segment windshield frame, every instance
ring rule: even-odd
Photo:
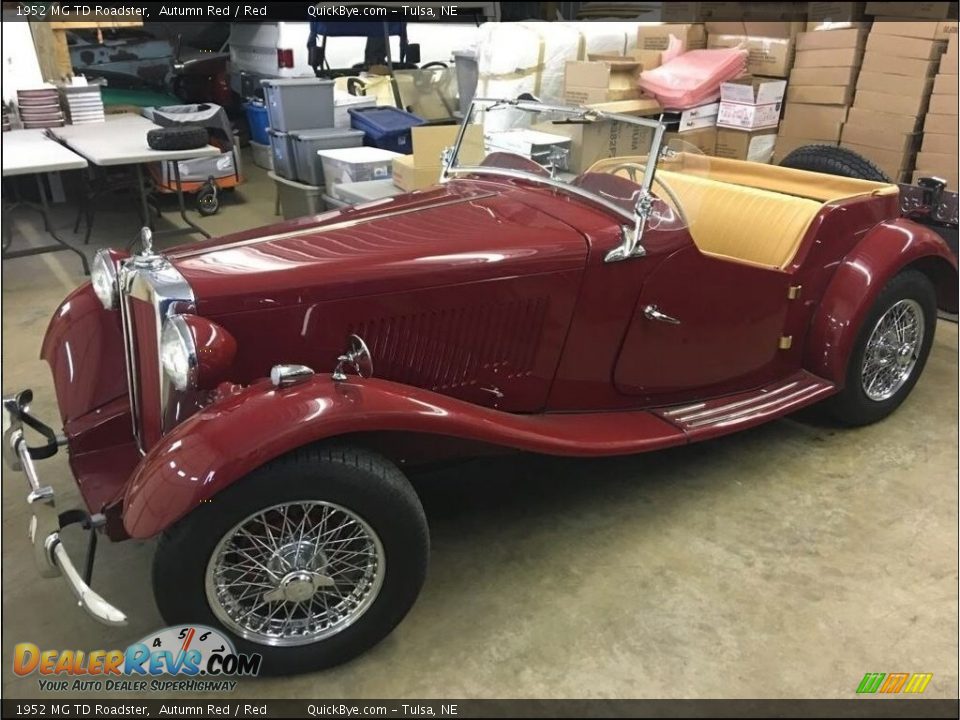
[[[648,157],[659,158],[665,128],[661,116],[656,119],[606,112],[581,106],[552,104],[520,99],[512,100],[493,98],[474,98],[460,126],[455,143],[443,168],[440,180],[445,182],[455,175],[492,175],[526,180],[552,187],[599,204],[632,222],[636,217],[636,210],[632,213],[600,196],[556,179],[516,169],[456,164],[466,132],[477,108],[485,110],[495,106],[511,107],[532,112],[553,112],[566,113],[589,121],[608,120],[651,128],[654,132]],[[640,191],[641,197],[650,195],[658,162],[647,162]]]

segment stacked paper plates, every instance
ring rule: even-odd
[[[100,85],[89,85],[87,86],[65,86],[60,88],[69,119],[70,124],[84,124],[104,121],[104,109]]]
[[[59,95],[56,88],[49,86],[17,91],[17,101],[19,112],[24,128],[39,128],[58,127],[64,125],[64,118],[59,99]]]

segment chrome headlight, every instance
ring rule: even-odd
[[[106,309],[115,309],[118,305],[118,287],[116,267],[110,250],[102,249],[96,253],[91,270],[91,284],[96,295]]]
[[[166,374],[176,389],[182,391],[196,386],[198,361],[195,340],[183,316],[175,315],[165,319],[161,336],[160,349],[159,353],[162,366]]]

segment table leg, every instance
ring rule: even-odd
[[[42,213],[48,234],[60,245],[76,254],[80,257],[84,274],[90,275],[89,265],[85,254],[79,249],[74,247],[63,240],[56,234],[50,221],[48,203],[46,193],[43,185],[41,176],[37,174],[36,179],[41,202]]]
[[[203,229],[194,223],[187,217],[182,188],[181,176],[179,168],[179,162],[172,161],[175,180],[176,191],[180,214],[181,217],[186,224],[200,234],[209,239],[211,235]]]

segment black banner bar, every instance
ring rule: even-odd
[[[554,20],[557,3],[525,3],[521,5],[512,3],[444,2],[279,2],[268,0],[248,2],[113,2],[85,3],[24,1],[4,4],[4,21],[103,22],[114,21],[175,22],[208,22],[321,21],[334,22],[408,21],[413,22],[477,22],[494,18],[483,14],[499,6],[501,20]],[[664,2],[659,10],[650,2],[651,11],[640,17],[638,4],[603,3],[597,8],[584,7],[580,17],[570,17],[565,20],[660,20],[672,22],[765,22],[806,21],[810,15],[810,2]],[[893,20],[940,21],[958,17],[958,2],[891,3],[871,3],[890,15],[865,16],[863,2],[819,3],[815,18],[836,21],[865,20]]]
[[[228,717],[251,718],[350,718],[373,717],[402,718],[609,718],[643,717],[762,718],[956,718],[960,712],[960,700],[861,698],[846,700],[427,700],[288,700],[185,699],[160,700],[2,700],[3,718],[119,718],[174,717],[217,718]]]

